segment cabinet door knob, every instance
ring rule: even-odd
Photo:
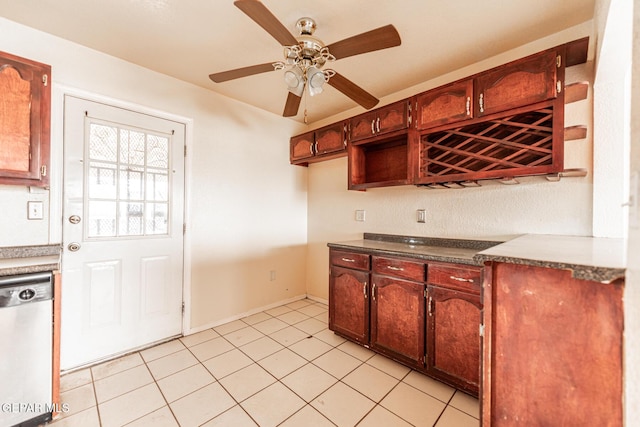
[[[82,246],[78,243],[74,242],[68,245],[68,250],[72,252],[74,252],[78,251],[81,247]]]
[[[81,222],[81,220],[80,216],[76,215],[71,215],[68,220],[72,224],[77,224]]]

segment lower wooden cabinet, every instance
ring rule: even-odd
[[[330,308],[330,325],[331,329],[359,343],[368,344],[369,340],[369,326],[368,273],[334,266],[331,271],[330,287],[331,291],[329,304]]]
[[[480,294],[476,295],[439,287],[428,286],[429,308],[427,322],[427,370],[433,375],[444,381],[474,394],[478,394],[480,374],[480,351],[481,345],[479,332],[482,305],[480,299]]]
[[[481,269],[477,267],[442,263],[427,264],[419,260],[398,257],[372,256],[362,253],[330,249],[329,308],[329,329],[344,337],[473,395],[477,395],[480,373],[480,343],[479,332],[482,307],[480,297]]]
[[[485,286],[485,332],[482,409],[482,421],[484,426],[622,426],[623,394],[623,279],[605,283],[573,278],[570,270],[563,270],[504,263],[494,263],[487,272]]]
[[[425,284],[372,274],[371,321],[371,345],[373,349],[413,367],[422,368],[424,361],[425,335]]]

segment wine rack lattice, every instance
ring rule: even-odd
[[[518,114],[423,135],[420,141],[420,174],[422,178],[447,176],[471,173],[478,174],[528,167],[551,166],[553,161],[552,151],[552,140],[553,108],[547,108]]]

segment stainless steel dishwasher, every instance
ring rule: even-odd
[[[53,286],[52,273],[46,272],[0,277],[0,427],[19,426],[35,426],[51,419],[52,397],[52,318],[53,309],[52,300]]]

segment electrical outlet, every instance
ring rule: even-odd
[[[30,220],[42,220],[43,218],[43,202],[41,201],[29,201],[27,206],[28,212],[28,216],[26,217]]]
[[[418,223],[425,223],[426,221],[426,210],[424,209],[418,209],[416,212],[416,219]]]
[[[356,221],[359,221],[364,222],[365,220],[365,210],[356,210],[355,213],[355,217]]]

